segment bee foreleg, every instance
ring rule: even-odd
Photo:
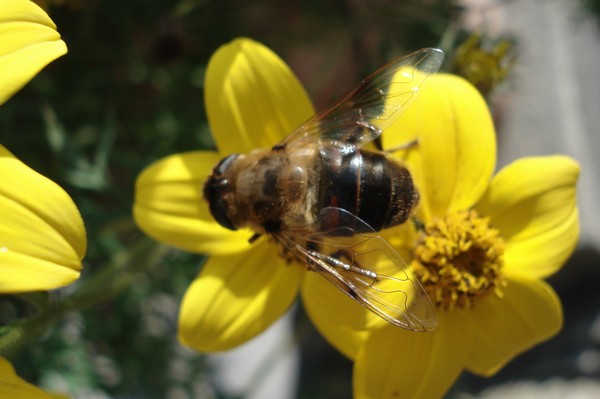
[[[359,128],[351,132],[350,137],[353,139],[348,142],[363,143],[367,143],[375,141],[380,138],[382,133],[382,129],[371,123],[370,123],[363,119],[361,114],[361,119],[356,122]],[[379,146],[376,142],[374,146]]]
[[[379,136],[373,141],[375,148],[379,151],[380,151],[384,152],[383,147],[382,140],[381,136]]]
[[[355,261],[353,256],[346,251],[346,250],[341,249],[331,254],[331,257],[336,259],[339,261],[343,259],[346,259],[346,261],[351,262],[354,266]]]
[[[399,151],[408,150],[417,146],[418,144],[418,139],[414,139],[407,143],[403,144],[384,150],[384,152],[389,153],[393,153]]]
[[[350,272],[358,274],[375,279],[377,278],[377,274],[370,270],[364,268],[359,265],[351,254],[344,250],[340,250],[330,255],[325,255],[317,253],[314,253],[313,256],[325,261],[329,264],[336,267],[343,269]],[[346,262],[343,261],[344,257],[348,261]]]
[[[249,243],[251,244],[255,242],[259,237],[260,239],[261,234],[259,233],[254,233],[248,240]]]

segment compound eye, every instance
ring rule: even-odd
[[[240,154],[231,154],[220,161],[214,169],[213,172],[214,175],[219,176],[223,175],[229,168],[233,162],[239,155]]]
[[[237,230],[237,229],[232,222],[228,216],[227,210],[227,206],[226,202],[222,199],[216,199],[209,202],[209,208],[213,216],[218,223],[222,226],[228,229],[233,230]]]
[[[231,230],[236,230],[236,228],[233,224],[228,215],[228,205],[224,198],[225,193],[229,188],[229,183],[227,179],[215,175],[211,175],[206,182],[204,188],[204,197],[208,202],[210,211],[214,219],[222,226]]]
[[[233,162],[238,156],[238,154],[232,154],[221,160],[213,170],[213,172],[206,181],[204,187],[204,198],[208,201],[210,211],[215,220],[222,226],[231,230],[236,230],[236,228],[228,216],[228,204],[224,197],[230,188],[229,181],[224,175],[228,170]]]

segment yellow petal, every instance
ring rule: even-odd
[[[0,5],[0,104],[2,104],[29,81],[47,64],[67,52],[66,44],[60,39],[60,35],[56,30],[56,26],[44,11],[32,2],[28,0],[1,0]]]
[[[136,223],[145,233],[157,240],[192,252],[212,254],[224,254],[242,251],[249,249],[248,238],[252,236],[252,232],[246,230],[234,231],[223,228],[214,220],[202,195],[202,188],[205,180],[211,171],[221,158],[216,152],[197,151],[169,156],[147,167],[139,176],[136,183],[135,200],[133,212]]]
[[[261,44],[246,38],[241,38],[219,48],[208,64],[205,79],[205,100],[208,118],[212,131],[212,135],[221,154],[244,153],[259,147],[270,147],[278,143],[302,123],[315,113],[309,98],[302,86],[288,66],[273,52]]]
[[[86,250],[86,233],[79,211],[68,194],[53,182],[34,171],[17,159],[4,147],[0,146],[0,210],[3,219],[0,225],[0,293],[55,289],[67,285],[80,277],[81,262]]]
[[[440,324],[438,329],[432,332],[418,333],[404,330],[394,326],[390,326],[372,331],[367,340],[358,353],[355,363],[353,381],[355,399],[365,399],[426,398],[430,399],[441,398],[457,378],[462,370],[471,347],[471,331],[468,327],[465,316],[459,312],[440,312],[438,315]]]
[[[523,158],[502,169],[494,178],[488,190],[477,206],[478,211],[482,214],[490,217],[492,225],[500,231],[507,243],[505,254],[505,273],[510,274],[516,273],[538,278],[545,277],[557,271],[571,254],[578,240],[579,224],[576,200],[576,185],[579,173],[579,165],[570,158],[561,156]]]
[[[17,375],[14,368],[10,362],[4,358],[0,356],[0,399],[52,399],[53,396],[30,384]]]
[[[304,306],[311,320],[319,331],[333,346],[350,359],[354,359],[359,348],[366,338],[368,329],[378,326],[383,326],[388,323],[383,319],[365,308],[328,282],[325,278],[315,272],[310,272],[306,274],[302,290],[302,298]]]
[[[553,336],[560,330],[563,320],[560,301],[551,287],[542,281],[517,277],[508,278],[508,284],[504,290],[504,297],[500,298],[491,295],[477,302],[476,306],[472,311],[472,326],[474,334],[474,345],[472,354],[467,363],[467,368],[472,372],[480,375],[489,376],[495,373],[516,355]]]
[[[435,216],[442,216],[446,213],[469,208],[477,201],[488,185],[495,166],[496,156],[495,132],[492,119],[484,99],[472,85],[460,77],[444,74],[439,74],[431,77],[418,98],[399,120],[383,133],[383,147],[387,149],[408,144],[416,140],[416,145],[396,153],[399,158],[405,160],[414,178],[421,195],[420,216],[426,221]]]
[[[222,256],[212,256],[205,264],[200,274],[192,284],[184,296],[179,318],[179,336],[182,343],[200,351],[209,352],[227,350],[243,343],[262,332],[285,312],[296,298],[304,269],[295,264],[287,264],[278,254],[276,246],[262,239],[250,250],[239,254]]]

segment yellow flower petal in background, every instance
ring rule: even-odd
[[[222,227],[214,220],[202,195],[202,188],[205,180],[213,168],[221,158],[217,153],[208,151],[197,151],[181,154],[177,154],[158,161],[144,170],[137,179],[133,212],[136,223],[146,234],[160,241],[192,252],[212,254],[224,254],[242,251],[251,248],[248,239],[253,233],[246,231],[231,231]]]
[[[0,292],[5,293],[53,289],[67,285],[79,277],[81,268],[81,260],[85,254],[87,242],[84,225],[78,210],[69,196],[58,185],[29,168],[0,145],[0,213],[3,219],[0,225]]]
[[[523,274],[531,277],[544,278],[557,271],[571,254],[577,244],[579,227],[576,199],[576,184],[579,173],[579,165],[570,158],[563,156],[523,158],[507,166],[496,175],[490,185],[489,189],[476,207],[478,211],[490,217],[491,223],[500,230],[507,243],[505,258],[505,272]]]
[[[0,399],[51,399],[56,397],[51,395],[37,387],[34,386],[25,381],[17,375],[14,368],[10,362],[4,358],[0,356]]]
[[[221,154],[226,155],[232,153],[245,153],[257,148],[271,147],[283,139],[302,123],[314,114],[314,109],[306,92],[291,70],[276,54],[261,44],[246,38],[241,38],[219,48],[208,64],[205,79],[205,100],[208,118],[214,139]]]
[[[485,190],[492,175],[495,165],[496,153],[495,132],[492,119],[484,99],[472,85],[460,77],[444,74],[440,74],[430,77],[418,98],[399,120],[386,130],[382,136],[384,148],[389,149],[407,144],[416,139],[416,145],[404,151],[398,151],[397,156],[407,162],[421,196],[421,217],[426,221],[435,216],[440,216],[448,212],[465,209],[473,205]]]
[[[221,256],[212,256],[205,264],[200,274],[188,289],[183,300],[179,320],[179,334],[181,342],[197,350],[208,352],[227,350],[245,342],[263,331],[282,315],[290,306],[298,293],[304,270],[296,264],[289,264],[279,256],[276,247],[263,239],[255,243],[252,249],[241,254]]]
[[[467,369],[474,373],[487,376],[494,374],[506,363],[516,355],[549,338],[557,333],[561,329],[563,318],[560,300],[550,286],[542,281],[513,276],[508,278],[508,284],[503,290],[504,294],[502,298],[493,295],[489,295],[478,302],[472,310],[471,328],[474,332],[474,343],[472,355],[466,362]]]
[[[1,0],[0,5],[0,105],[4,102],[28,82],[47,64],[67,52],[67,47],[56,30],[56,26],[44,11],[30,0]]]
[[[469,328],[464,328],[468,320],[459,312],[439,312],[439,328],[433,332],[421,333],[407,331],[391,325],[372,331],[356,357],[354,369],[354,398],[359,399],[390,398],[414,399],[442,397],[461,372],[471,349],[471,332]]]

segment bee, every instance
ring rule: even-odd
[[[304,263],[308,269],[318,273],[357,302],[394,325],[414,331],[428,331],[437,327],[434,308],[425,291],[401,257],[378,233],[384,229],[406,223],[418,203],[419,196],[407,167],[381,149],[381,135],[415,100],[428,76],[438,71],[443,59],[443,51],[427,47],[391,62],[365,79],[341,101],[306,121],[281,142],[268,149],[257,149],[245,154],[233,154],[224,158],[215,167],[203,186],[203,193],[213,217],[221,226],[233,230],[250,227],[255,233],[250,242],[265,234],[279,244],[284,256]]]

